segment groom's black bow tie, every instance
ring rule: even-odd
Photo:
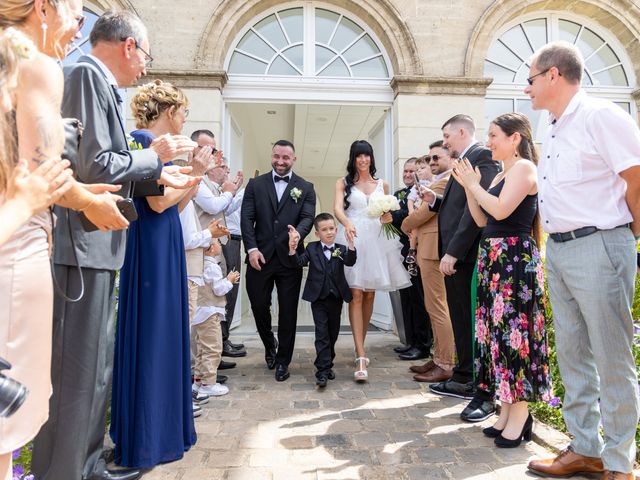
[[[335,247],[331,247],[324,245],[323,248],[324,251],[328,251],[333,252],[335,249]]]
[[[123,102],[124,101],[116,85],[111,85],[111,86],[117,103],[119,107]]]
[[[282,181],[286,183],[290,182],[289,181],[289,177],[287,176],[283,177],[275,175],[274,176],[274,182],[278,183],[276,182]]]

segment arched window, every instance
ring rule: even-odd
[[[232,52],[228,61],[227,71],[229,75],[285,76],[302,77],[356,78],[390,79],[388,62],[379,46],[379,42],[372,32],[344,14],[315,6],[306,4],[303,6],[272,11],[241,33],[240,38]]]
[[[609,99],[615,102],[622,108],[633,115],[631,93],[634,89],[635,81],[632,67],[623,48],[612,35],[585,19],[569,18],[564,15],[538,13],[517,19],[517,23],[509,24],[499,31],[488,51],[485,60],[484,76],[493,78],[493,82],[487,90],[485,108],[485,118],[486,124],[500,114],[515,111],[526,114],[532,122],[536,139],[540,140],[546,128],[546,115],[531,109],[531,101],[523,92],[529,72],[529,58],[538,48],[551,41],[562,40],[575,44],[580,50],[585,60],[585,66],[582,83],[583,87],[592,95]]]
[[[91,7],[85,6],[83,9],[83,14],[86,18],[85,22],[81,30],[82,37],[74,43],[69,53],[62,63],[65,65],[75,63],[80,56],[90,53],[91,49],[89,41],[89,35],[95,23],[99,17],[99,14],[94,11]]]

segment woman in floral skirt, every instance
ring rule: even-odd
[[[503,162],[504,170],[496,176],[487,192],[479,185],[480,173],[473,170],[467,160],[456,161],[453,172],[455,179],[464,186],[470,210],[476,223],[484,228],[478,255],[475,349],[477,386],[492,393],[502,404],[500,416],[494,425],[483,430],[484,435],[495,438],[497,447],[518,447],[523,439],[530,440],[533,420],[528,411],[527,402],[546,401],[551,397],[548,350],[545,322],[543,268],[538,247],[540,229],[537,208],[537,155],[532,139],[530,121],[518,112],[498,116],[490,125],[487,145],[492,151],[494,159]]]

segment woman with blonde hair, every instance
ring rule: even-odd
[[[140,218],[129,229],[124,265],[120,275],[120,290],[115,350],[110,433],[115,445],[115,462],[123,467],[150,468],[158,464],[180,459],[195,442],[191,387],[188,301],[185,254],[179,213],[195,192],[196,186],[186,190],[176,190],[166,187],[164,196],[133,199]],[[188,113],[188,100],[181,90],[169,83],[158,80],[140,87],[131,104],[137,128],[131,135],[138,148],[147,148],[155,138],[168,133],[176,136],[181,132]],[[200,150],[195,157],[193,176],[202,176],[212,160],[211,147]]]

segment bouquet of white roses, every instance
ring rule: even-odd
[[[399,200],[393,195],[388,195],[373,193],[369,199],[368,208],[367,212],[370,217],[379,217],[391,211],[396,211],[400,209]],[[382,224],[382,230],[388,238],[395,236],[400,236],[401,232],[391,223]]]

